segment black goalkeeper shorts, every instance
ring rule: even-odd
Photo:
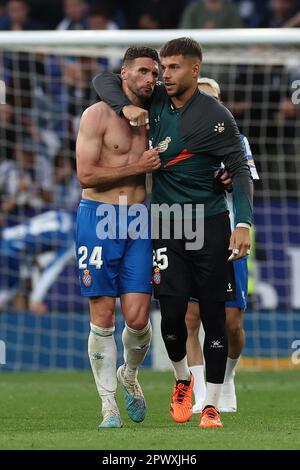
[[[182,296],[198,298],[213,301],[222,301],[235,300],[235,285],[233,264],[227,260],[230,255],[228,247],[231,233],[229,216],[227,212],[204,219],[204,243],[202,248],[198,250],[186,250],[186,238],[178,239],[173,238],[168,240],[160,239],[153,240],[154,250],[153,284],[155,298],[162,296]]]

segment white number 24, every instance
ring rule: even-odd
[[[97,269],[101,269],[103,262],[101,258],[102,254],[102,247],[96,245],[93,249],[89,259],[89,265],[94,265]],[[88,248],[85,246],[80,246],[78,249],[78,255],[81,256],[79,260],[79,269],[86,269],[87,267],[87,263],[85,263],[85,262],[88,257]]]

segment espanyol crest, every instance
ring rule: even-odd
[[[169,144],[171,141],[172,140],[171,137],[166,137],[165,139],[161,141],[158,145],[158,152],[161,153],[165,152],[168,148]]]
[[[153,278],[153,282],[157,285],[159,285],[161,281],[161,277],[160,268],[156,267],[154,270]]]
[[[83,276],[82,277],[82,281],[85,286],[86,287],[87,287],[91,286],[92,282],[92,277],[89,270],[84,270]]]

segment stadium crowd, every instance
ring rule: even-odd
[[[256,0],[179,0],[175,2],[171,0],[151,0],[144,2],[137,0],[45,0],[41,2],[37,0],[0,0],[0,30],[6,30],[71,29],[109,29],[126,28],[130,29],[187,28],[205,28],[278,27],[300,27],[300,0],[271,0],[263,2]]]
[[[111,69],[118,70],[121,64],[106,57],[92,58],[87,55],[82,57],[70,57],[46,54],[3,51],[0,55],[0,74],[6,85],[6,104],[0,105],[0,232],[47,211],[63,209],[73,213],[80,198],[80,190],[75,171],[75,143],[81,112],[97,99],[91,87],[91,80],[100,71]],[[300,27],[300,0],[273,0],[266,2],[255,0],[205,0],[201,1],[173,0],[126,1],[46,0],[42,2],[35,0],[0,0],[0,31],[10,31],[51,29],[68,30],[140,28],[146,29],[173,28],[185,29],[190,28]],[[203,74],[217,79],[222,85],[224,102],[234,114],[240,129],[248,136],[264,185],[274,197],[281,191],[286,195],[292,197],[299,195],[300,183],[296,176],[299,172],[300,162],[296,149],[299,144],[299,107],[291,102],[292,83],[299,75],[299,66],[292,65],[288,68],[284,65],[253,65],[245,63],[230,68],[228,64],[217,70],[204,64]],[[264,196],[259,182],[256,188],[256,198]],[[6,271],[2,269],[0,280],[7,282]]]

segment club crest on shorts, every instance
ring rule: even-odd
[[[83,285],[84,283],[85,287],[87,287],[91,286],[92,282],[92,277],[89,270],[85,269],[82,278]]]
[[[155,266],[153,277],[153,282],[157,285],[159,285],[161,281],[161,277],[160,268],[156,267]]]

